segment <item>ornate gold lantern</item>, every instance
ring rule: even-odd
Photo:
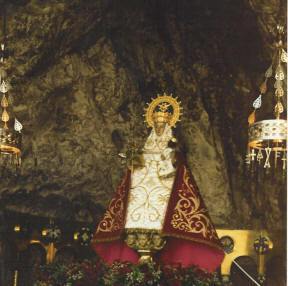
[[[2,111],[1,110],[0,133],[0,166],[5,169],[18,169],[21,163],[21,135],[22,125],[14,116],[14,123],[13,120],[13,116],[12,101],[11,97],[9,93],[11,86],[8,80],[6,71],[7,67],[7,61],[8,55],[6,47],[6,20],[5,9],[3,9],[3,42],[1,43],[0,54],[0,103]]]
[[[282,40],[284,29],[281,25],[277,25],[278,37],[275,47],[275,52],[270,66],[265,73],[265,79],[260,88],[260,94],[253,104],[254,111],[250,115],[248,119],[249,126],[248,133],[248,153],[246,157],[246,163],[251,166],[251,169],[254,170],[254,166],[258,165],[268,169],[272,167],[286,170],[287,150],[287,122],[286,111],[284,105],[286,101],[286,79],[287,57],[287,53],[284,48],[284,44]],[[271,95],[274,100],[274,109],[272,113],[274,118],[269,118],[258,121],[256,121],[256,111],[258,113],[262,104],[262,98],[264,94]],[[268,88],[273,82],[274,84],[274,91]]]

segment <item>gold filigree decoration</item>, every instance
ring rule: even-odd
[[[195,233],[202,234],[204,238],[212,239],[216,239],[218,238],[214,227],[211,222],[206,208],[201,206],[200,196],[197,196],[193,190],[193,188],[189,182],[189,177],[187,169],[185,167],[183,178],[184,182],[181,190],[179,190],[179,196],[180,198],[175,207],[171,222],[173,228],[189,233]]]
[[[97,228],[96,234],[100,233],[101,232],[115,232],[124,228],[124,203],[126,183],[128,174],[127,174],[123,180],[120,186],[118,187],[116,197],[112,199],[107,210],[104,215],[103,219],[100,222]]]
[[[175,127],[176,123],[181,120],[180,119],[181,114],[182,115],[181,111],[182,107],[180,107],[180,100],[178,103],[177,98],[178,97],[174,98],[172,95],[168,95],[165,93],[162,95],[158,95],[158,97],[153,99],[152,99],[151,103],[149,103],[147,108],[145,110],[145,122],[147,123],[148,127],[152,127],[154,126],[153,119],[153,115],[157,107],[159,107],[159,110],[164,113],[168,113],[168,109],[170,106],[172,110],[173,110],[169,117],[169,121],[168,123],[171,127]]]

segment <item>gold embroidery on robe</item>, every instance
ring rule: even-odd
[[[193,190],[193,187],[189,183],[189,176],[187,170],[185,166],[183,177],[184,182],[180,191],[179,189],[179,196],[180,198],[175,206],[171,222],[172,227],[179,230],[189,233],[197,233],[202,234],[204,238],[214,239],[218,239],[216,232],[208,216],[207,210],[205,207],[201,207],[201,203],[200,196],[197,196]]]
[[[100,222],[97,228],[96,234],[100,232],[114,232],[123,229],[124,225],[124,206],[125,190],[125,186],[127,179],[128,174],[127,173],[121,184],[117,190],[117,192],[116,197],[112,199],[107,210],[104,215],[104,217]]]

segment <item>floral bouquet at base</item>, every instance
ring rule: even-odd
[[[221,286],[222,284],[216,274],[207,273],[196,267],[183,268],[179,265],[173,266],[162,266],[154,263],[140,264],[134,264],[122,262],[115,262],[109,266],[99,261],[85,261],[80,263],[73,263],[65,265],[56,263],[43,266],[37,276],[37,280],[34,284],[34,286],[119,286],[123,285],[130,286],[208,286]]]
[[[103,279],[104,275],[107,271],[105,264],[104,264],[99,261],[90,261],[86,260],[79,263],[64,264],[60,263],[54,263],[45,265],[41,267],[39,271],[36,275],[36,281],[32,286],[88,286],[103,285]]]

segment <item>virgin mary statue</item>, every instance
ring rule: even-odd
[[[177,98],[165,94],[153,99],[146,110],[145,116],[148,126],[152,128],[149,136],[146,141],[141,154],[141,160],[135,159],[138,163],[127,169],[126,174],[118,188],[97,228],[92,242],[92,246],[98,255],[107,263],[112,263],[116,260],[137,263],[144,253],[153,254],[153,259],[162,264],[180,264],[184,267],[197,266],[207,271],[213,271],[221,264],[224,254],[218,237],[193,177],[183,157],[172,148],[171,143],[177,142],[173,135],[172,129],[179,120],[181,113],[181,108]]]

